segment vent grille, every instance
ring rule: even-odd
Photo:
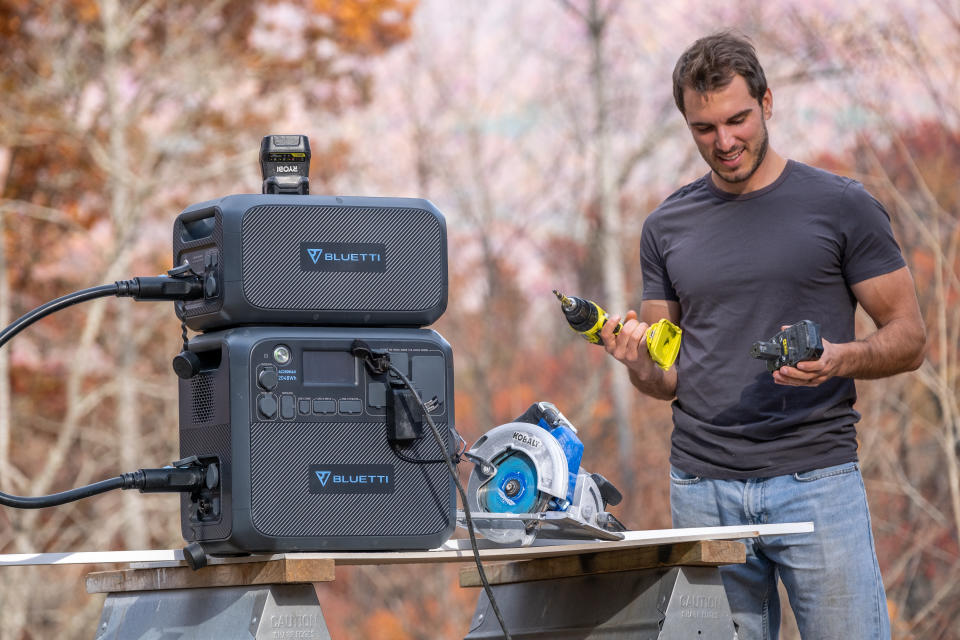
[[[453,519],[455,500],[452,481],[443,463],[418,464],[399,458],[387,443],[384,423],[274,423],[256,422],[250,426],[251,450],[251,515],[254,526],[262,535],[271,537],[328,536],[358,536],[362,539],[379,536],[407,536],[413,539],[443,531]],[[347,464],[386,464],[394,466],[396,491],[391,494],[313,494],[309,492],[309,466],[326,463]],[[418,439],[403,452],[405,457],[415,460],[435,460],[441,453],[432,437]],[[438,423],[446,449],[450,450],[450,434],[444,423]],[[355,546],[362,549],[364,543],[358,540]]]
[[[432,309],[445,301],[445,240],[442,224],[435,215],[425,210],[396,208],[264,205],[248,209],[243,218],[242,282],[244,294],[251,305],[263,309],[283,309],[313,311],[393,311],[412,312]],[[385,245],[384,272],[329,272],[300,270],[302,242],[381,243]]]
[[[214,376],[208,373],[202,373],[195,376],[191,379],[191,417],[194,424],[203,424],[211,421],[214,415],[214,401],[215,381]]]

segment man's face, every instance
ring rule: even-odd
[[[768,89],[760,103],[750,95],[748,85],[742,76],[736,74],[732,81],[722,89],[701,94],[689,88],[684,90],[684,104],[687,122],[699,151],[714,173],[715,184],[722,189],[739,193],[750,191],[753,182],[758,182],[763,176],[754,177],[764,160],[768,146],[768,137],[765,120],[770,117],[772,110],[772,95]]]

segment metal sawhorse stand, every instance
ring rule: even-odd
[[[575,639],[674,640],[713,639],[732,640],[735,636],[728,601],[720,579],[719,565],[745,561],[745,549],[743,543],[727,541],[700,541],[618,551],[604,551],[560,558],[537,559],[497,566],[487,571],[494,595],[512,637],[519,639]],[[485,593],[481,591],[466,640],[497,639],[504,637]],[[481,586],[475,567],[461,570],[461,586]]]
[[[96,640],[114,639],[119,640],[175,638],[179,640],[252,639],[331,640],[313,583],[332,581],[334,577],[334,560],[319,558],[302,558],[292,555],[269,560],[215,565],[196,571],[184,566],[138,568],[89,574],[86,583],[89,593],[106,592],[107,596],[95,636]]]
[[[484,565],[507,624],[514,638],[733,638],[733,626],[717,566],[745,560],[742,542],[715,540],[604,550],[610,543],[593,543],[586,552],[579,544],[577,550],[548,547],[521,550],[525,559]],[[228,638],[332,640],[312,583],[333,580],[336,564],[372,564],[439,561],[424,556],[444,551],[388,554],[287,554],[267,560],[214,565],[195,572],[186,567],[147,567],[88,574],[87,591],[108,593],[95,640],[162,638],[173,632],[177,638],[199,640]],[[467,639],[503,637],[485,594],[481,590]],[[479,586],[479,577],[473,565],[461,570],[461,587]],[[483,553],[497,558],[495,549]]]

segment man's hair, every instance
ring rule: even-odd
[[[685,115],[683,92],[688,87],[700,94],[722,89],[730,84],[736,74],[742,76],[747,83],[751,96],[761,102],[767,88],[766,78],[752,43],[745,36],[729,31],[723,31],[702,38],[693,43],[678,59],[673,74],[673,86],[675,102],[681,113]]]

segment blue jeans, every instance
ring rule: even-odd
[[[864,486],[858,464],[853,462],[807,472],[769,478],[742,480],[720,480],[697,477],[671,466],[671,508],[674,527],[722,526],[814,521],[815,532],[746,539],[746,563],[721,567],[720,571],[740,640],[777,640],[780,626],[780,602],[777,587],[778,576],[784,583],[802,637],[807,640],[874,640],[891,638],[885,594],[876,556]]]

